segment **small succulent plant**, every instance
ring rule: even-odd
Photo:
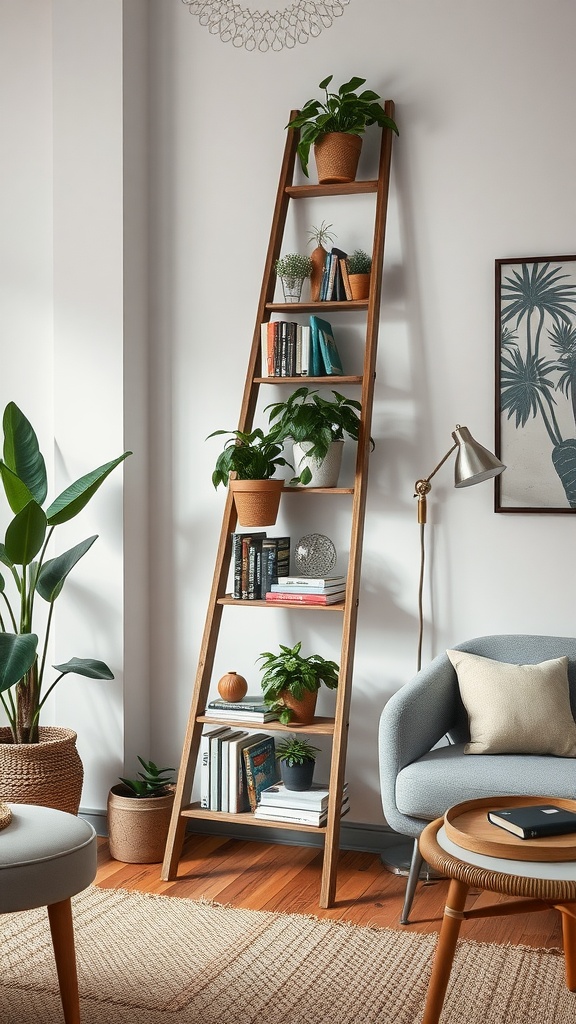
[[[281,760],[287,763],[289,767],[296,765],[301,765],[307,762],[316,760],[316,755],[319,749],[306,741],[295,737],[291,736],[277,744],[275,753],[276,759]]]
[[[349,274],[370,274],[372,259],[366,252],[361,249],[356,249],[352,254],[348,256],[347,261],[348,270]]]
[[[172,783],[175,770],[174,768],[160,768],[152,761],[145,762],[139,755],[138,760],[145,771],[138,773],[138,779],[119,778],[131,791],[131,795],[137,798],[159,797],[167,794]]]

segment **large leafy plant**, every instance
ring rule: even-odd
[[[327,660],[316,653],[304,658],[300,653],[302,644],[298,642],[291,648],[280,644],[278,653],[264,652],[256,659],[262,662],[263,674],[261,680],[264,703],[274,711],[279,713],[279,719],[282,724],[287,724],[291,721],[292,712],[282,698],[283,691],[287,691],[300,702],[308,692],[316,693],[323,682],[328,689],[336,689],[338,684],[339,666],[333,661]]]
[[[330,75],[319,84],[319,88],[324,90],[324,100],[312,99],[307,101],[300,112],[286,127],[301,129],[297,150],[304,174],[308,177],[308,164],[310,147],[328,133],[342,133],[362,135],[367,127],[375,123],[382,127],[388,127],[398,134],[398,129],[394,121],[384,113],[378,94],[368,89],[358,94],[357,89],[364,84],[367,79],[355,77],[340,87],[337,93],[327,91],[334,75]]]
[[[207,439],[220,435],[226,435],[228,439],[216,462],[215,468],[212,474],[212,481],[215,488],[222,484],[227,487],[231,471],[235,473],[238,480],[264,480],[272,478],[277,467],[289,465],[283,456],[283,443],[271,434],[265,434],[259,427],[249,432],[218,430],[209,435]]]
[[[48,486],[45,462],[33,427],[15,403],[8,403],[3,416],[4,444],[0,472],[6,498],[13,516],[6,530],[4,542],[0,544],[0,562],[8,569],[12,584],[12,595],[7,592],[5,575],[0,573],[0,699],[6,713],[13,741],[17,743],[38,743],[40,713],[46,699],[62,677],[70,673],[96,679],[110,679],[114,676],[105,662],[75,657],[63,664],[53,666],[58,675],[51,683],[46,683],[46,662],[55,601],[60,594],[70,572],[91,547],[98,535],[90,537],[54,558],[46,558],[55,527],[73,519],[86,505],[109,474],[131,453],[127,452],[75,481],[60,494],[45,508]],[[34,614],[38,597],[47,603],[41,641],[33,629]]]

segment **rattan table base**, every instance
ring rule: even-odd
[[[451,879],[428,990],[422,1024],[438,1024],[444,1003],[460,928],[463,921],[483,917],[507,915],[545,910],[553,907],[561,913],[565,964],[566,986],[571,991],[576,992],[576,872],[571,864],[568,872],[573,878],[528,877],[521,874],[522,864],[494,858],[494,867],[479,866],[470,862],[467,858],[475,859],[463,848],[458,848],[458,858],[438,843],[438,834],[444,825],[444,819],[437,819],[426,827],[420,837],[419,844],[421,852],[427,863]],[[498,904],[468,911],[464,909],[470,887],[501,894],[519,897],[515,902]],[[551,875],[560,866],[551,864]],[[524,866],[529,870],[529,861]]]

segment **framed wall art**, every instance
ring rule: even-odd
[[[565,256],[500,259],[495,260],[496,293],[496,453],[508,469],[495,480],[495,511],[517,513],[576,513],[576,255]]]

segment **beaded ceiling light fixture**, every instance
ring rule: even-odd
[[[230,0],[182,0],[189,8],[190,13],[198,17],[200,24],[208,28],[211,34],[218,35],[223,42],[231,42],[236,48],[245,47],[248,51],[257,50],[262,52],[294,47],[320,35],[323,29],[329,28],[336,17],[340,17],[350,0],[297,0],[277,11],[261,10],[243,6]]]

